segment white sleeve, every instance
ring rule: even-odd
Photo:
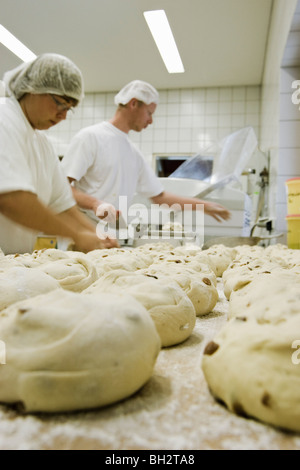
[[[82,130],[73,138],[67,150],[66,154],[62,160],[62,167],[64,171],[66,176],[74,179],[78,181],[86,174],[88,170],[92,165],[95,158],[94,141],[91,135],[86,132]]]
[[[1,144],[0,151],[0,163],[1,167],[0,176],[0,193],[4,193],[21,190],[36,193],[35,185],[32,180],[32,172],[24,155],[24,151],[17,136],[12,135],[12,130],[5,127],[2,122],[0,130],[0,140]]]
[[[52,179],[53,182],[51,198],[49,203],[49,207],[56,213],[60,213],[65,211],[76,205],[76,203],[73,197],[72,192],[70,185],[58,160],[55,163],[53,170]]]

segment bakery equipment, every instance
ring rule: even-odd
[[[195,243],[201,246],[204,241],[211,237],[224,236],[241,236],[245,227],[245,207],[247,195],[241,190],[219,185],[205,197],[205,200],[215,202],[223,205],[229,209],[231,213],[231,218],[227,221],[218,222],[214,219],[206,215],[202,215],[202,226],[199,227],[199,218],[196,224],[193,217],[183,218],[182,212],[177,213],[173,211],[167,210],[155,209],[160,211],[159,220],[152,217],[151,223],[149,225],[149,211],[154,209],[149,199],[136,195],[133,201],[131,208],[135,206],[144,208],[144,210],[136,210],[139,214],[139,220],[134,222],[139,228],[140,232],[136,234],[135,240],[121,240],[121,244],[136,246],[147,241],[149,242],[163,240],[178,244]],[[196,198],[204,191],[210,189],[211,185],[200,180],[184,178],[159,178],[166,192],[170,192],[179,196],[191,197]],[[182,231],[169,232],[169,237],[162,229],[164,225],[170,223],[170,218],[172,218],[171,223],[182,225]],[[128,220],[129,224],[133,222]]]
[[[203,244],[202,249],[204,250],[208,249],[213,246],[221,244],[227,247],[233,247],[245,245],[254,246],[265,240],[276,239],[283,236],[283,234],[275,234],[270,236],[252,237],[222,237],[212,238]]]

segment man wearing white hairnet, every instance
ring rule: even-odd
[[[94,226],[78,209],[68,183],[50,142],[43,131],[57,124],[66,117],[68,111],[83,98],[83,86],[81,73],[75,64],[65,57],[57,54],[44,54],[31,61],[22,65],[4,75],[4,80],[7,96],[4,103],[0,105],[0,246],[5,254],[32,252],[38,233],[63,237],[74,242],[78,250],[85,251],[117,245],[116,241],[101,240],[97,237]]]
[[[152,123],[154,114],[159,100],[159,94],[153,86],[146,82],[136,80],[126,85],[115,97],[115,103],[118,107],[114,116],[109,122],[104,122],[82,129],[74,138],[62,163],[66,173],[73,187],[73,193],[78,205],[89,213],[91,217],[107,215],[106,222],[111,221],[118,216],[119,196],[126,196],[129,207],[135,193],[148,197],[154,204],[166,204],[170,206],[178,203],[183,209],[188,203],[195,210],[197,205],[204,204],[204,211],[219,221],[230,218],[230,212],[221,205],[192,198],[182,197],[165,192],[159,180],[136,147],[129,141],[128,134],[130,130],[140,132]]]

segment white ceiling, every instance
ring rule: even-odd
[[[86,92],[116,91],[133,79],[146,80],[159,89],[245,85],[261,85],[273,0],[0,0],[0,23],[9,30],[38,55],[44,52],[55,52],[68,56],[80,67],[84,76]],[[186,70],[184,74],[168,74],[154,43],[143,16],[143,10],[165,9],[168,17]],[[18,65],[20,61],[0,43],[0,78],[8,70]]]

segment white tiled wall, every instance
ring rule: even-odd
[[[292,83],[296,80],[300,80],[300,67],[281,68],[280,95],[279,152],[278,167],[277,198],[276,203],[278,218],[277,226],[279,230],[285,231],[287,227],[285,218],[287,214],[287,205],[286,180],[295,177],[300,177],[300,114],[299,105],[293,104],[292,99],[292,95],[296,90],[292,87]]]
[[[160,102],[154,115],[154,123],[141,133],[131,132],[130,137],[139,147],[150,164],[154,153],[183,153],[194,154],[217,142],[224,137],[240,128],[248,126],[252,126],[259,140],[260,118],[260,107],[261,91],[260,87],[250,86],[243,86],[239,87],[182,89],[166,90],[160,90]],[[75,111],[74,115],[69,113],[67,120],[57,125],[48,132],[56,148],[58,155],[64,155],[65,150],[71,139],[81,128],[112,117],[116,109],[113,100],[116,91],[111,93],[101,93],[87,94],[83,102]]]

